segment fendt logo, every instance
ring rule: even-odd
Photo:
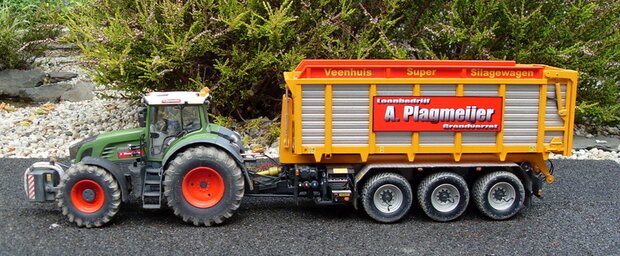
[[[375,96],[373,104],[373,131],[377,132],[386,131],[498,131],[501,129],[502,107],[502,97],[440,97],[386,96]]]

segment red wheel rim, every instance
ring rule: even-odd
[[[185,200],[193,206],[199,208],[208,208],[217,204],[224,196],[225,186],[222,176],[216,170],[206,167],[198,167],[191,170],[184,176],[182,184],[182,192]]]
[[[92,180],[80,180],[72,186],[71,191],[71,200],[75,208],[80,211],[86,213],[93,213],[99,210],[103,207],[105,199],[105,193],[102,187],[96,182]]]

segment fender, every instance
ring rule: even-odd
[[[162,165],[165,166],[171,159],[177,153],[186,148],[193,145],[198,145],[202,144],[213,145],[224,150],[232,156],[235,161],[239,164],[242,169],[245,169],[243,163],[243,159],[239,151],[233,147],[229,141],[223,138],[219,137],[216,139],[203,139],[193,140],[180,144],[176,145],[172,148],[167,151],[163,158]]]
[[[230,141],[225,139],[221,137],[217,137],[217,139],[201,139],[189,141],[178,145],[174,145],[174,147],[168,150],[163,159],[162,164],[165,167],[174,155],[188,147],[196,145],[212,145],[222,149],[232,156],[234,160],[239,166],[246,180],[247,185],[249,185],[251,191],[253,188],[253,184],[245,167],[243,159],[238,149],[232,146]]]
[[[91,165],[99,167],[107,171],[112,174],[116,181],[120,184],[121,196],[123,202],[127,202],[128,198],[127,181],[125,177],[124,172],[120,169],[118,165],[111,161],[106,159],[92,157],[88,156],[83,158],[80,162],[86,165]]]

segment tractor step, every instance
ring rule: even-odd
[[[162,192],[161,185],[162,181],[161,168],[150,168],[146,167],[144,174],[144,184],[142,192],[142,200],[144,209],[161,209],[161,200]]]

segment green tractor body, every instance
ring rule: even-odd
[[[169,92],[148,94],[143,99],[145,106],[140,113],[140,127],[104,133],[75,142],[70,147],[71,166],[66,169],[55,161],[34,163],[24,174],[24,183],[28,201],[41,202],[57,200],[65,215],[79,226],[96,227],[107,223],[118,210],[120,204],[137,198],[145,209],[158,209],[163,207],[162,202],[167,202],[183,220],[206,225],[220,223],[238,207],[248,176],[244,166],[242,154],[244,147],[237,132],[208,122],[207,104],[210,97],[207,89],[200,92]],[[169,182],[168,191],[164,191],[164,182]],[[210,207],[217,204],[229,207],[221,207]]]

